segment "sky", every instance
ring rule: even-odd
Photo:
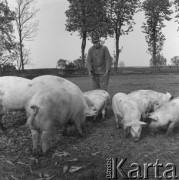
[[[36,7],[41,9],[40,10],[35,18],[39,20],[39,28],[38,33],[34,40],[30,42],[25,42],[25,46],[31,49],[31,65],[26,68],[55,68],[58,60],[61,59],[65,59],[71,61],[75,60],[81,56],[81,40],[77,33],[72,34],[65,30],[66,18],[65,12],[68,8],[69,4],[67,0],[37,0]],[[121,36],[119,46],[121,48],[123,47],[122,51],[119,57],[119,62],[122,61],[124,62],[125,66],[149,66],[149,61],[151,57],[147,52],[148,45],[145,40],[145,35],[142,31],[141,26],[144,21],[144,16],[142,12],[135,14],[135,20],[136,24],[133,31],[129,35]],[[179,32],[177,32],[177,22],[176,24],[173,18],[170,22],[166,22],[166,26],[163,32],[166,37],[166,42],[165,40],[162,55],[167,59],[167,63],[170,64],[170,59],[175,56],[179,56]],[[115,49],[115,42],[114,38],[108,38],[105,42],[105,44],[108,48],[110,52],[111,56],[113,56]],[[87,43],[85,53],[87,53],[89,48],[92,46],[91,41],[87,39]],[[15,0],[8,0],[9,5],[13,9],[15,5]]]

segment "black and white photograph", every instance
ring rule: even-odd
[[[119,180],[132,179],[146,179],[150,180],[167,179],[179,179],[179,40],[179,0],[0,0],[0,180],[100,180],[115,179]]]

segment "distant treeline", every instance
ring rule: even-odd
[[[11,70],[2,70],[1,68],[0,75],[1,76],[16,76],[25,77],[31,79],[38,76],[43,75],[54,75],[64,77],[70,77],[83,76],[87,76],[88,74],[87,69],[83,69],[73,68],[65,69],[49,68],[45,68],[43,69],[34,69],[18,70],[15,69]],[[179,73],[179,67],[177,66],[161,66],[157,68],[157,70],[153,67],[118,67],[118,71],[117,71],[119,75],[126,74],[155,74],[153,73],[159,74],[178,73]],[[115,74],[112,68],[111,73],[113,75],[117,74],[116,73]]]

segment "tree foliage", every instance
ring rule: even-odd
[[[155,64],[157,67],[160,66],[166,66],[167,65],[167,61],[166,57],[165,59],[163,55],[159,54],[157,54],[156,59],[156,64]],[[152,57],[150,60],[150,66],[154,66],[154,59]]]
[[[107,35],[108,19],[106,16],[106,10],[105,12],[106,2],[108,0],[97,0],[99,1],[93,0],[68,0],[70,4],[69,8],[66,12],[67,19],[66,28],[67,31],[74,32],[78,31],[79,34],[82,39],[83,35],[83,31],[87,33],[86,37],[90,37],[94,35],[92,34],[97,34],[101,37],[106,37]]]
[[[86,67],[87,58],[87,54],[85,54],[84,63],[86,64],[83,64],[83,61],[81,56],[77,59],[72,62],[75,64],[76,68],[80,69]]]
[[[119,57],[121,50],[119,47],[119,42],[120,36],[125,35],[126,35],[132,31],[133,31],[133,26],[135,23],[133,18],[135,13],[139,10],[140,6],[140,0],[108,0],[107,9],[107,17],[109,18],[110,22],[110,34],[111,32],[113,36],[115,36],[116,53],[115,57],[116,57],[114,65],[115,70],[117,73],[117,69]]]
[[[171,58],[171,64],[177,67],[178,69],[179,67],[179,56],[175,56]]]
[[[75,68],[79,69],[83,69],[84,68],[83,63],[81,55],[79,58],[73,61],[71,61],[63,59],[59,59],[57,62],[57,68],[62,69]],[[85,67],[86,65],[86,59],[87,55],[85,53]]]
[[[75,66],[74,62],[68,62],[68,64],[67,64],[65,69],[76,69],[76,64]]]
[[[179,25],[179,0],[174,0],[175,10],[176,14],[177,13],[175,17],[176,19],[176,21],[178,24]],[[179,32],[179,26],[178,29],[177,29]]]
[[[77,68],[75,63],[68,60],[63,59],[59,59],[57,62],[57,68],[62,69],[68,69],[73,68]]]
[[[146,22],[144,22],[142,28],[143,28],[143,32],[147,35],[145,37],[148,44],[148,51],[152,56],[152,64],[153,66],[157,66],[157,57],[156,57],[162,50],[165,39],[165,37],[163,33],[162,32],[162,28],[164,28],[165,27],[164,20],[168,20],[167,21],[171,20],[171,18],[170,16],[172,12],[170,9],[171,5],[169,2],[169,0],[145,0],[143,3],[142,7],[144,11],[145,15]]]
[[[57,62],[57,68],[61,69],[65,69],[68,62],[67,60],[63,59],[59,59]]]
[[[23,70],[28,58],[27,57],[29,53],[27,53],[27,49],[24,46],[24,41],[29,41],[33,40],[36,35],[38,28],[38,20],[34,20],[34,19],[36,15],[39,10],[35,6],[35,0],[16,0],[17,5],[15,9],[16,17],[16,22],[18,33],[19,41],[17,50],[19,51],[20,63],[20,69],[22,69]]]
[[[16,44],[15,45],[14,38],[15,40],[13,33],[14,33],[13,24],[13,20],[15,20],[15,16],[14,12],[9,9],[7,2],[0,1],[0,64],[4,64],[10,61],[11,60],[14,53],[13,50]]]
[[[4,71],[12,71],[16,70],[16,66],[12,63],[7,62],[6,64],[1,65],[1,70]]]

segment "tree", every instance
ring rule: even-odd
[[[81,56],[77,59],[72,62],[75,64],[76,68],[80,68],[79,69],[86,67],[86,60],[87,54],[85,54],[84,57],[84,61],[83,61]],[[84,63],[85,63],[85,64],[84,65]]]
[[[97,34],[98,36],[102,37],[106,37],[107,35],[106,31],[108,24],[106,15],[105,10],[105,6],[106,0],[97,0],[99,1],[93,0],[68,0],[70,4],[69,8],[66,12],[67,19],[66,22],[66,30],[70,32],[78,32],[80,37],[81,39],[82,37],[81,50],[81,55],[83,63],[83,68],[85,64],[85,53],[86,41],[87,37],[90,37]]]
[[[166,57],[165,59],[163,55],[159,54],[157,54],[154,61],[153,56],[150,60],[150,66],[155,67],[155,70],[156,69],[160,70],[160,67],[168,65],[167,64],[167,60]],[[155,62],[155,66],[154,65]]]
[[[145,0],[143,3],[142,7],[145,13],[145,19],[147,19],[145,23],[144,21],[142,28],[145,30],[143,32],[146,34],[145,39],[146,37],[146,41],[148,44],[148,51],[152,56],[152,65],[155,67],[157,67],[157,57],[155,56],[158,56],[162,50],[165,39],[165,37],[163,33],[162,32],[162,28],[164,28],[165,27],[164,22],[164,20],[168,20],[167,21],[171,20],[170,16],[172,12],[170,9],[171,5],[169,2],[169,0]]]
[[[174,2],[175,8],[175,12],[177,13],[175,17],[176,19],[176,21],[179,25],[179,0],[175,0]],[[178,32],[179,30],[179,26],[177,30]]]
[[[18,32],[19,43],[18,44],[19,47],[18,48],[20,59],[20,67],[23,71],[24,69],[24,65],[26,64],[25,55],[27,55],[26,50],[24,45],[24,41],[29,41],[33,40],[37,32],[38,28],[38,20],[33,21],[39,9],[36,9],[34,3],[35,5],[35,0],[16,0],[17,4],[17,7],[15,8],[16,18],[16,24]]]
[[[65,69],[68,62],[67,60],[63,59],[59,59],[57,62],[57,68],[61,69]]]
[[[1,65],[2,71],[12,71],[16,70],[16,67],[12,64],[14,63],[7,63],[3,65]]]
[[[28,49],[23,46],[22,57],[23,55],[23,65],[29,65],[30,63],[30,53],[31,55],[30,49]],[[19,71],[22,67],[22,62],[20,56],[19,57],[20,48],[19,44],[17,44],[16,49],[16,57],[14,57],[16,62],[16,66]]]
[[[177,67],[178,71],[179,69],[179,56],[175,56],[171,58],[171,64]]]
[[[13,51],[16,45],[16,44],[14,41],[14,34],[13,36],[14,31],[12,22],[15,20],[15,16],[14,12],[9,9],[7,2],[0,1],[0,64],[5,64],[12,60],[12,58],[11,58],[14,54],[14,52]]]
[[[75,69],[76,67],[74,63],[73,62],[69,62],[66,66],[65,70],[66,69]]]
[[[108,2],[107,15],[110,21],[110,25],[109,25],[111,32],[115,38],[115,46],[116,51],[114,67],[114,70],[117,74],[117,69],[118,65],[119,55],[122,49],[119,48],[119,40],[122,35],[126,35],[133,30],[133,25],[135,24],[133,18],[134,14],[138,11],[138,9],[140,6],[140,0],[108,0]]]
[[[80,58],[77,59],[72,62],[75,64],[76,68],[81,69],[79,68],[84,68],[85,64],[84,66],[82,59]]]

